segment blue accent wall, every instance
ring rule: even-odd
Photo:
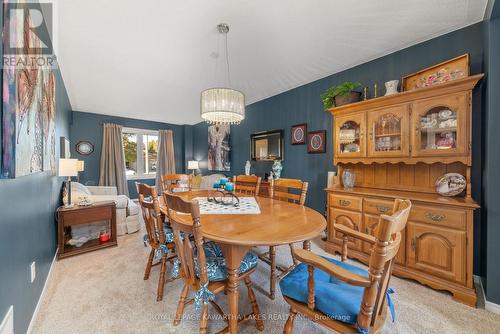
[[[485,24],[479,23],[460,30],[441,36],[310,83],[247,106],[245,119],[240,125],[231,127],[232,161],[232,173],[237,174],[244,173],[245,160],[250,160],[250,134],[257,132],[284,128],[285,144],[282,177],[297,178],[310,182],[306,204],[323,214],[326,203],[326,196],[323,190],[326,186],[327,172],[335,170],[333,163],[332,116],[324,111],[319,97],[327,88],[345,81],[358,81],[372,92],[374,82],[378,83],[380,96],[385,93],[384,82],[415,72],[421,69],[466,53],[470,53],[470,68],[472,74],[483,73],[483,41]],[[481,173],[482,146],[481,137],[482,112],[484,97],[484,87],[475,88],[473,96],[473,197],[480,203],[482,202],[481,191],[482,178]],[[319,130],[327,130],[327,138],[326,154],[308,154],[306,145],[291,145],[290,135],[290,126],[307,122],[308,131]],[[199,164],[206,168],[207,150],[207,125],[202,122],[194,126],[193,134],[194,156],[196,160],[203,160]],[[479,274],[485,246],[481,244],[481,218],[478,210],[475,221],[475,251],[474,271]],[[271,171],[271,162],[252,162],[252,173],[262,173]]]
[[[487,247],[486,260],[486,297],[488,301],[498,304],[500,304],[500,267],[498,258],[500,253],[500,198],[499,194],[500,184],[500,174],[499,170],[500,162],[500,150],[498,145],[500,141],[500,63],[500,18],[497,18],[487,23],[486,44],[485,42],[487,52],[486,63],[488,69],[487,84],[487,95],[485,129],[485,163],[483,167],[484,180],[483,184],[484,190],[484,201],[483,205],[485,214],[483,216],[487,225],[485,235]],[[500,6],[497,1],[495,5],[498,12]]]
[[[98,185],[99,179],[99,172],[100,158],[102,143],[102,123],[113,123],[121,125],[125,127],[155,130],[168,129],[173,130],[176,171],[180,173],[184,172],[186,164],[184,155],[185,137],[185,126],[135,119],[112,116],[83,112],[74,111],[70,130],[71,134],[70,139],[72,147],[71,157],[85,161],[85,171],[80,174],[80,182],[84,184],[88,182],[93,185]],[[87,140],[94,144],[94,152],[90,155],[86,156],[78,154],[75,149],[76,143],[83,140]],[[155,179],[137,179],[128,181],[129,191],[131,198],[137,198],[135,186],[135,181],[144,182],[151,185],[155,183]]]
[[[12,179],[0,179],[0,322],[10,306],[14,304],[14,321],[15,333],[25,333],[27,329],[48,274],[50,266],[55,254],[57,241],[56,232],[55,210],[60,204],[63,179],[53,175],[49,172],[43,172]],[[56,156],[59,157],[59,136],[69,137],[69,126],[71,115],[71,106],[60,72],[56,70]],[[36,260],[36,278],[34,283],[30,283],[30,263]],[[4,18],[1,11],[0,5],[0,18]]]

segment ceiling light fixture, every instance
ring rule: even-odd
[[[201,92],[201,116],[208,124],[239,124],[245,117],[245,98],[243,93],[235,89],[229,88],[216,87],[207,89]],[[225,51],[227,70],[227,75],[228,87],[231,87],[229,61],[228,42],[227,35],[229,31],[229,25],[222,23],[217,26],[219,33],[224,35],[225,39]]]

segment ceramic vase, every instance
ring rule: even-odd
[[[354,187],[355,181],[355,174],[353,170],[349,169],[345,169],[343,172],[342,178],[343,184],[345,189],[351,189]]]
[[[385,82],[386,91],[385,96],[392,95],[398,93],[398,89],[397,91],[399,80],[390,80],[392,81]]]
[[[281,172],[283,167],[282,166],[281,161],[277,160],[275,161],[274,162],[272,168],[273,176],[274,174],[274,179],[279,179],[280,177]]]

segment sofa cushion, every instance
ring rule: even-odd
[[[127,209],[128,204],[129,200],[127,196],[123,195],[90,195],[92,196],[88,196],[91,201],[95,203],[97,202],[110,201],[114,201],[116,204],[116,208],[119,209]]]
[[[76,182],[72,182],[71,184],[72,192],[72,197],[74,193],[79,193],[87,196],[92,195],[89,189],[84,185],[80,183]]]
[[[140,210],[138,205],[133,201],[129,199],[128,200],[128,216],[135,216],[139,214],[139,210]]]

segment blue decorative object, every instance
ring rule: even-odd
[[[224,189],[227,191],[234,191],[234,184],[229,182],[227,184],[226,182]]]
[[[283,168],[280,160],[275,160],[272,167],[272,171],[274,176],[274,179],[279,179],[281,174],[281,172]]]
[[[219,183],[214,183],[213,188],[217,189],[221,188],[221,184]]]
[[[221,185],[224,185],[228,182],[230,181],[226,178],[221,178],[219,182]]]
[[[234,183],[229,182],[227,178],[220,178],[219,183],[215,183],[212,187],[216,189],[214,192],[210,193],[207,199],[210,202],[214,202],[218,204],[227,205],[232,205],[238,207],[240,202],[238,197],[233,192],[235,188]]]
[[[350,285],[336,278],[315,267],[314,274],[315,296],[315,308],[333,319],[350,324],[356,323],[362,300],[364,287]],[[283,295],[304,303],[308,302],[308,269],[306,264],[301,263],[280,281],[280,288]],[[363,276],[368,277],[367,271],[347,263],[324,257],[326,260],[342,268]],[[394,319],[395,317],[392,301],[389,296],[394,291],[390,288],[387,294],[388,300],[388,304]]]

